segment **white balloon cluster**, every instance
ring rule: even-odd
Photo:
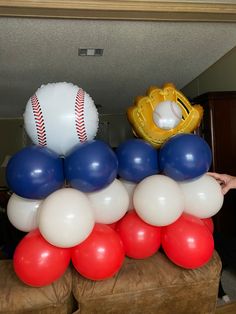
[[[171,224],[179,218],[183,212],[193,215],[199,218],[208,218],[213,216],[221,209],[223,202],[223,195],[219,183],[213,178],[206,174],[205,174],[199,178],[184,182],[178,183],[169,177],[162,175],[154,175],[146,178],[138,184],[134,192],[133,200],[135,209],[138,215],[146,222],[152,225],[159,226],[165,226]]]
[[[180,183],[180,187],[183,193],[184,197],[185,204],[184,211],[189,214],[193,215],[202,219],[211,217],[218,213],[222,206],[224,198],[222,193],[220,184],[212,177],[206,174],[199,178],[188,182],[184,182]]]
[[[148,177],[141,181],[136,188],[133,199],[135,208],[138,215],[146,222],[152,225],[159,226],[164,226],[170,224],[179,218],[182,213],[184,209],[184,200],[183,195],[179,186],[177,182],[170,178],[166,176],[162,175],[155,175]]]
[[[221,209],[223,202],[223,196],[220,186],[216,180],[205,173],[204,175],[197,179],[182,183],[178,183],[169,177],[162,175],[154,175],[146,178],[137,184],[120,179],[116,179],[107,187],[98,191],[90,193],[84,193],[78,190],[70,188],[63,188],[53,193],[42,201],[26,199],[13,194],[8,203],[7,211],[10,222],[18,229],[22,231],[28,232],[38,227],[40,231],[47,241],[52,244],[59,247],[71,247],[80,243],[89,235],[95,223],[111,224],[117,222],[125,215],[127,211],[134,208],[141,219],[150,225],[159,226],[165,226],[170,224],[177,220],[183,212],[193,215],[200,218],[208,218],[213,216]]]
[[[42,201],[26,199],[13,194],[10,198],[7,209],[8,217],[11,223],[18,229],[22,231],[28,232],[38,227],[41,233],[48,242],[58,247],[72,247],[84,241],[92,231],[95,223],[111,224],[118,221],[124,216],[128,209],[130,198],[125,186],[116,178],[110,185],[105,188],[95,192],[89,193],[85,193],[73,188],[66,188],[60,189],[51,194]]]

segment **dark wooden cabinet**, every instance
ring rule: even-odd
[[[210,170],[215,172],[231,174],[236,176],[236,92],[210,92],[197,97],[193,101],[194,104],[199,104],[203,107],[204,111],[203,119],[199,128],[197,131],[209,144],[212,150],[212,154],[213,158],[212,165]],[[215,229],[219,232],[229,235],[236,235],[236,190],[230,190],[225,196],[223,206],[219,212],[214,217]]]

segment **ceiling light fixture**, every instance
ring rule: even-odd
[[[98,48],[79,48],[78,53],[79,56],[102,56],[103,54],[104,49]]]

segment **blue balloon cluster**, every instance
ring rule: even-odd
[[[209,170],[212,160],[212,155],[211,150],[208,144],[204,139],[197,135],[193,134],[186,134],[182,133],[174,136],[164,143],[160,150],[159,157],[161,171],[166,175],[177,181],[182,181],[194,179],[201,176]]]
[[[122,143],[117,147],[116,152],[117,157],[119,166],[118,167],[118,175],[125,180],[137,183],[147,177],[159,173],[158,151],[150,144],[144,140],[138,139],[129,139]]]
[[[118,162],[115,154],[113,150],[105,142],[98,140],[93,140],[76,146],[71,150],[65,158],[65,177],[70,186],[74,188],[78,189],[84,192],[93,192],[100,189],[104,188],[110,184],[117,176]]]
[[[24,148],[11,157],[6,168],[6,180],[9,188],[18,195],[25,198],[36,199],[42,199],[63,186],[64,182],[63,161],[58,155],[46,147],[38,146],[31,146]]]
[[[74,188],[84,192],[91,192],[99,190],[106,187],[117,177],[118,161],[114,151],[105,142],[98,140],[92,140],[76,146],[69,152],[67,156],[63,159],[56,153],[45,147],[33,145],[25,148],[13,155],[8,164],[6,170],[6,179],[8,186],[13,192],[22,197],[32,199],[43,199],[55,191],[63,187],[65,183]]]
[[[56,190],[64,186],[65,182],[70,186],[84,192],[93,192],[107,187],[117,176],[127,181],[138,183],[145,178],[155,174],[162,173],[177,181],[181,181],[194,179],[202,175],[208,171],[210,167],[212,159],[212,155],[210,147],[204,139],[196,135],[183,133],[174,136],[165,142],[159,151],[143,139],[129,139],[120,144],[114,152],[109,145],[102,141],[98,140],[93,140],[77,145],[65,156],[64,160],[54,152],[45,147],[35,145],[24,148],[11,157],[6,169],[6,178],[9,188],[18,195],[25,198],[36,199],[43,199]]]

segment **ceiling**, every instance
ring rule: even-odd
[[[165,82],[173,82],[177,88],[181,89],[236,46],[236,22],[178,21],[143,20],[75,19],[19,17],[1,16],[0,23],[0,118],[22,117],[27,101],[41,85],[53,82],[71,82],[83,88],[93,99],[98,106],[100,113],[123,113],[132,103],[137,95],[144,95],[150,85],[162,86]],[[91,57],[78,56],[78,48],[104,48],[103,56]]]

